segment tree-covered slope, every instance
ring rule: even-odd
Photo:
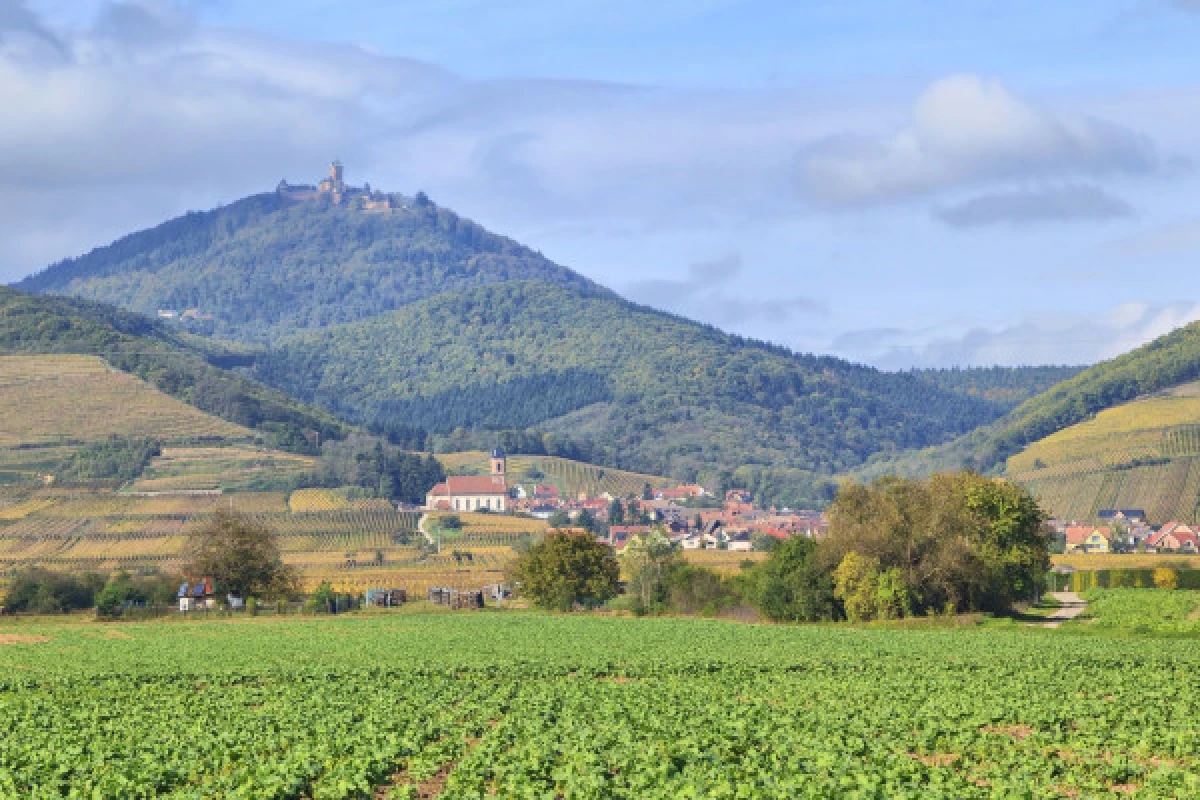
[[[520,282],[441,294],[382,317],[284,339],[255,366],[260,379],[353,420],[372,423],[399,421],[440,433],[459,427],[535,427],[588,441],[600,463],[657,474],[748,483],[768,498],[785,502],[815,502],[824,479],[878,452],[938,443],[993,419],[1000,413],[991,401],[940,388],[915,374],[888,374],[833,358],[797,355],[785,349],[728,335],[714,328],[632,304],[606,293],[584,292],[538,282]]]
[[[345,426],[325,412],[313,409],[255,381],[214,365],[239,358],[142,316],[82,300],[31,295],[0,286],[0,355],[82,354],[99,356],[115,368],[135,375],[166,394],[225,420],[260,432],[274,445],[293,449],[305,446],[304,431],[319,431],[325,437],[342,435]]]
[[[1004,366],[937,368],[914,370],[915,374],[943,389],[987,400],[1006,411],[1066,380],[1082,372],[1085,366],[1035,366],[1009,367]]]
[[[1200,323],[1194,323],[1171,332],[1125,354],[1093,366],[1025,401],[996,421],[944,445],[921,451],[878,457],[875,462],[856,472],[862,478],[890,472],[912,475],[965,466],[985,471],[998,469],[1009,459],[1040,440],[1091,418],[1100,412],[1145,396],[1200,379]]]
[[[370,213],[351,206],[335,206],[324,200],[291,201],[276,192],[252,196],[212,211],[191,213],[54,265],[16,285],[31,292],[75,295],[151,315],[162,309],[196,309],[214,316],[199,329],[241,338],[269,339],[278,333],[349,322],[384,313],[429,296],[456,289],[515,280],[536,280],[583,289],[603,291],[580,275],[507,238],[499,236],[428,201],[400,201],[397,209]]]

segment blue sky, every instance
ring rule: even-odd
[[[737,2],[733,0],[513,0],[501,4],[482,0],[200,0],[117,4],[92,0],[0,0],[0,102],[20,112],[0,127],[0,279],[12,279],[141,226],[269,188],[280,178],[315,180],[330,157],[342,157],[351,180],[408,193],[417,190],[636,299],[745,334],[884,366],[1089,362],[1111,356],[1200,316],[1200,299],[1190,279],[1200,252],[1200,56],[1200,0],[1090,0],[1086,2]]]

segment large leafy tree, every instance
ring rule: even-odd
[[[868,485],[845,486],[830,509],[830,532],[821,545],[821,561],[831,570],[854,553],[885,570],[896,569],[919,609],[952,607],[958,610],[1004,611],[1016,601],[1034,596],[1049,565],[1049,537],[1043,529],[1044,514],[1028,491],[1012,483],[967,472],[938,474],[925,481],[891,478]]]
[[[244,597],[253,596],[283,596],[295,590],[296,578],[294,570],[283,563],[274,531],[248,517],[228,511],[220,511],[205,525],[194,532],[188,541],[184,574],[194,579],[213,578],[217,591]]]
[[[834,585],[830,572],[819,562],[816,542],[806,537],[795,536],[782,543],[750,575],[747,595],[761,614],[774,621],[811,622],[835,619],[838,615],[838,607],[834,595]]]
[[[521,556],[513,570],[512,577],[521,583],[521,589],[538,607],[566,611],[578,606],[587,607],[598,606],[616,595],[619,577],[619,565],[610,548],[586,532],[564,531],[550,533]]]

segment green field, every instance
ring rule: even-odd
[[[30,798],[443,798],[904,798],[1193,797],[1200,794],[1200,698],[1193,685],[1200,666],[1200,643],[1189,639],[1121,638],[1027,628],[902,630],[741,625],[717,621],[543,615],[527,612],[379,613],[319,619],[283,618],[238,622],[58,623],[26,620],[0,623],[0,714],[7,726],[0,743],[0,796]]]

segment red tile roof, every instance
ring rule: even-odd
[[[507,487],[503,478],[499,476],[452,476],[447,478],[446,482],[435,485],[430,491],[431,495],[437,496],[480,495],[501,495],[507,493]]]

